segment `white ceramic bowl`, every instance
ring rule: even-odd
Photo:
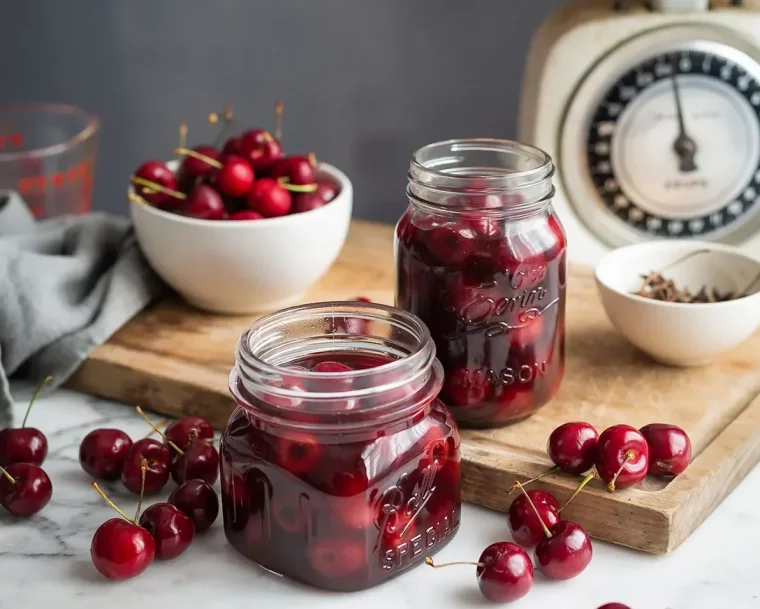
[[[276,218],[246,221],[214,221],[194,219],[163,211],[152,206],[132,201],[130,205],[132,219],[140,248],[156,273],[191,304],[206,311],[229,314],[242,314],[282,308],[300,300],[308,288],[327,272],[345,243],[352,213],[353,187],[347,176],[335,167],[321,163],[316,175],[335,182],[341,190],[333,201],[315,210]]]
[[[706,242],[684,241],[653,241],[619,248],[606,255],[596,266],[596,281],[604,308],[613,325],[633,344],[661,363],[680,366],[703,365],[742,342],[755,332],[760,323],[760,262],[729,246]],[[632,294],[643,286],[642,276],[658,270],[667,278],[695,293],[703,286],[736,293],[752,287],[751,294],[743,298],[719,303],[699,304],[662,302]]]

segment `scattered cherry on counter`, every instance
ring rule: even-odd
[[[544,526],[550,527],[559,522],[560,518],[559,512],[560,506],[556,498],[549,491],[539,490],[529,490],[526,495],[520,494],[512,503],[508,511],[508,520],[509,528],[515,542],[524,547],[533,548],[545,537]]]
[[[214,431],[212,426],[207,420],[197,416],[185,416],[170,423],[163,432],[164,437],[169,441],[174,443],[183,450],[189,446],[192,440],[192,434],[195,433],[195,439],[202,440],[212,440],[214,437]]]
[[[166,445],[154,439],[144,438],[134,443],[124,459],[121,475],[121,480],[127,489],[136,494],[141,492],[141,464],[143,459],[147,460],[147,471],[145,480],[144,491],[146,495],[156,494],[165,486],[169,479],[171,462],[171,452]]]
[[[152,505],[145,510],[139,520],[139,525],[145,529],[152,535],[156,546],[156,557],[162,560],[170,560],[182,554],[189,546],[194,538],[195,530],[193,522],[189,517],[173,504],[161,502]]]
[[[0,504],[16,517],[29,517],[41,511],[48,503],[52,495],[52,484],[49,477],[43,469],[37,465],[29,463],[14,463],[4,468],[0,467]]]
[[[649,450],[649,463],[648,474],[662,476],[673,476],[681,474],[687,469],[692,457],[692,445],[689,437],[683,429],[675,425],[654,423],[642,427],[639,431],[646,440]]]
[[[53,377],[47,376],[36,390],[31,399],[20,428],[6,428],[0,431],[0,466],[6,467],[16,463],[27,463],[39,466],[43,463],[47,455],[48,447],[46,436],[38,429],[25,426],[32,408],[41,390]]]
[[[633,486],[642,480],[647,474],[649,463],[649,450],[647,442],[643,435],[634,427],[627,425],[615,425],[605,430],[599,437],[596,460],[596,468],[601,478],[607,485],[609,491]]]
[[[203,480],[191,479],[176,488],[169,497],[168,502],[174,505],[189,517],[193,522],[196,532],[201,532],[207,530],[217,518],[219,511],[219,501],[216,493],[212,486]]]
[[[143,497],[143,487],[140,491],[140,497],[135,518],[131,519],[100,489],[97,483],[93,482],[92,486],[109,506],[113,508],[121,517],[109,519],[98,527],[92,539],[90,553],[93,564],[98,571],[108,579],[119,580],[129,579],[143,573],[155,558],[156,544],[150,532],[137,524]],[[141,478],[145,482],[148,463],[144,458],[140,464]]]
[[[124,432],[117,429],[104,428],[93,430],[83,439],[79,451],[79,460],[84,472],[95,478],[105,480],[115,480],[120,477],[123,464],[133,444],[129,436]]]
[[[547,444],[547,453],[556,466],[565,472],[576,475],[584,474],[594,466],[599,435],[593,426],[584,422],[568,422],[558,427],[550,434]]]
[[[467,562],[456,562],[441,564],[436,564],[431,557],[426,557],[425,563],[434,568],[441,568],[459,565],[470,565],[475,566],[478,585],[482,595],[487,599],[494,602],[512,602],[524,597],[530,590],[533,584],[534,572],[533,564],[525,551],[519,546],[510,542],[497,542],[487,547],[481,555],[477,563]]]

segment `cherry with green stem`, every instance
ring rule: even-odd
[[[52,484],[46,472],[39,466],[28,463],[15,463],[4,468],[0,467],[0,504],[12,514],[18,517],[29,517],[41,511],[48,503],[52,495]]]
[[[94,481],[92,486],[105,502],[119,514],[122,518],[113,518],[100,525],[93,537],[90,550],[92,562],[98,571],[108,579],[121,580],[132,578],[145,571],[154,559],[156,551],[155,540],[147,530],[137,524],[144,491],[144,483],[141,489],[138,511],[134,520],[128,517],[99,487]],[[148,468],[147,459],[141,462],[142,480],[145,481]]]
[[[547,527],[541,520],[541,523],[545,536],[537,545],[535,551],[536,561],[540,570],[548,577],[561,580],[573,578],[580,574],[590,563],[593,553],[590,537],[580,525],[568,520],[561,520],[551,527]],[[534,510],[536,517],[540,519],[540,515],[528,494],[518,481],[516,484]]]
[[[510,542],[500,542],[489,545],[482,553],[477,563],[461,561],[442,564],[436,564],[431,557],[425,557],[425,564],[436,569],[454,566],[475,566],[478,585],[483,596],[489,600],[496,602],[511,602],[523,597],[529,592],[532,586],[534,574],[533,566],[529,557],[525,551],[517,545]]]
[[[46,384],[51,381],[53,377],[47,376],[40,384],[35,391],[31,399],[20,428],[6,428],[0,431],[0,466],[6,467],[15,463],[28,463],[39,466],[43,463],[47,455],[48,447],[46,436],[38,429],[26,426],[32,408],[38,396]]]

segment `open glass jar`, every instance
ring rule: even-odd
[[[548,155],[535,148],[507,140],[475,139],[440,142],[420,149],[412,157],[407,191],[410,205],[398,223],[394,245],[396,260],[396,305],[419,316],[429,328],[447,377],[441,395],[461,426],[476,427],[498,426],[527,417],[555,396],[564,374],[564,335],[566,264],[566,236],[551,206],[553,165]]]
[[[459,434],[454,418],[437,398],[444,377],[429,332],[416,316],[387,306],[356,302],[296,306],[267,316],[254,323],[240,338],[229,386],[238,405],[221,439],[221,477],[224,526],[229,543],[240,553],[272,571],[324,589],[348,591],[368,588],[402,572],[444,546],[458,529],[461,504]]]

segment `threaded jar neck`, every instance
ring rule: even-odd
[[[468,212],[495,218],[528,216],[540,212],[550,204],[554,191],[552,181],[554,166],[550,156],[538,148],[510,140],[480,138],[452,140],[430,144],[416,151],[410,162],[408,194],[413,204],[436,213],[456,215]]]

